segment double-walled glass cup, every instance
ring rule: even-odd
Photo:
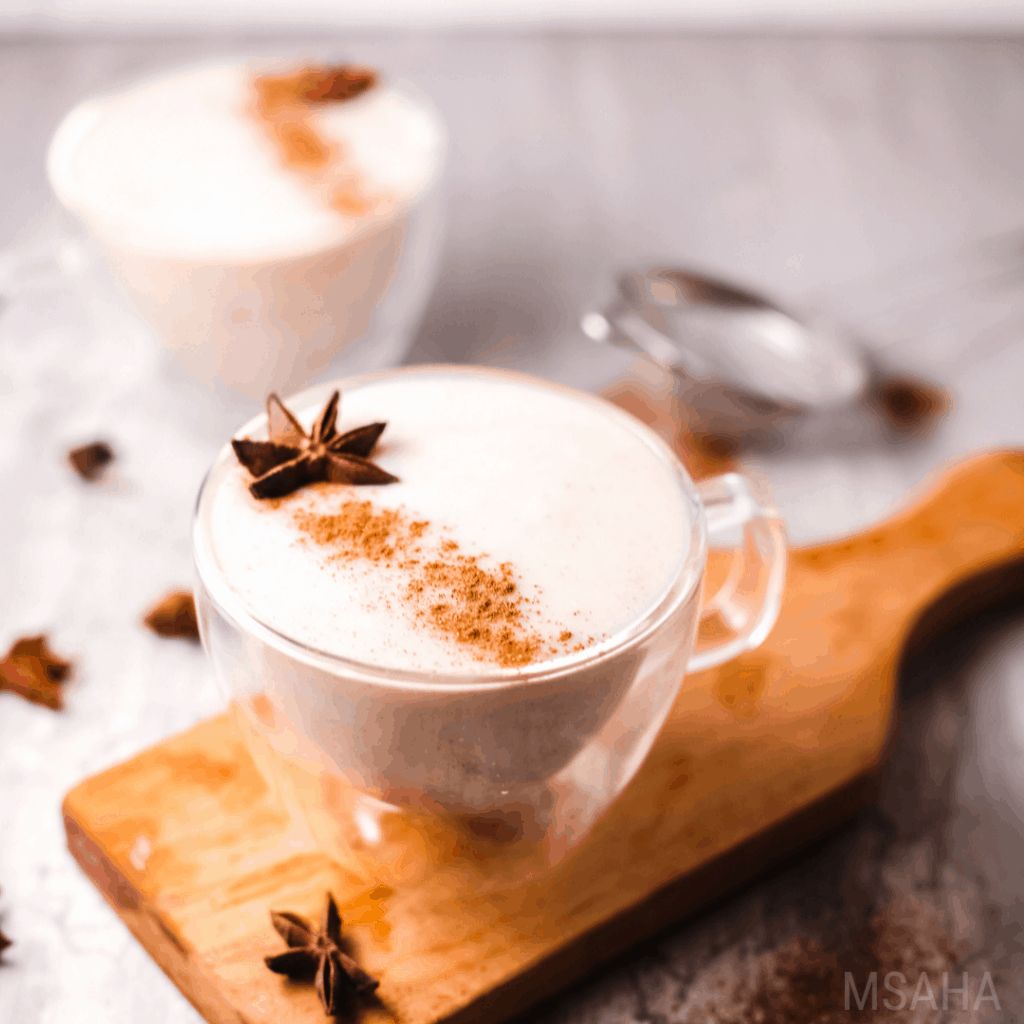
[[[281,192],[293,184],[285,172],[277,189],[267,189],[244,219],[247,225],[264,225],[265,231],[237,237],[224,228],[212,233],[203,218],[188,218],[184,198],[172,205],[175,192],[153,168],[161,163],[140,141],[133,157],[142,169],[135,191],[155,194],[149,202],[130,201],[111,191],[96,164],[105,151],[95,137],[133,138],[134,122],[119,123],[125,96],[154,94],[147,137],[178,139],[185,152],[171,151],[186,166],[185,185],[215,195],[239,190],[236,181],[198,143],[212,132],[209,124],[191,128],[168,100],[170,86],[215,110],[237,100],[239,123],[251,121],[249,90],[236,97],[238,82],[302,64],[215,61],[166,71],[81,102],[68,113],[53,136],[46,161],[49,180],[59,201],[85,228],[109,267],[115,282],[195,385],[189,396],[247,408],[270,390],[287,391],[307,386],[322,374],[365,372],[395,365],[406,354],[435,284],[444,226],[442,177],[447,143],[443,118],[430,101],[410,83],[393,82],[386,88],[419,118],[405,130],[422,143],[415,153],[431,171],[415,190],[392,197],[391,211],[352,222],[328,206],[320,216],[277,213]],[[237,156],[227,141],[216,152]],[[236,159],[244,163],[250,150],[244,148]],[[153,212],[166,208],[163,221]]]
[[[234,704],[256,760],[269,781],[307,824],[314,840],[340,861],[372,877],[400,883],[444,867],[472,872],[475,884],[510,882],[561,860],[628,783],[646,757],[687,673],[709,668],[761,643],[777,618],[785,572],[785,530],[777,511],[758,502],[745,479],[735,473],[694,484],[671,449],[647,426],[601,398],[569,392],[576,400],[597,404],[659,457],[677,488],[690,528],[689,550],[666,590],[647,613],[601,643],[547,662],[471,675],[394,670],[314,650],[261,622],[235,592],[218,563],[210,529],[213,494],[236,457],[227,445],[210,471],[199,497],[193,535],[200,630],[221,687]],[[370,375],[303,392],[288,404],[307,423],[335,386],[347,391],[394,374],[437,374],[439,368],[421,367]],[[732,573],[710,601],[702,600],[709,539],[736,539]],[[266,417],[245,424],[238,436],[266,437]],[[485,376],[502,371],[444,368],[443,372]],[[530,386],[567,390],[529,379]]]

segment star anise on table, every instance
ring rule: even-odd
[[[270,912],[273,926],[290,947],[285,953],[264,957],[267,968],[295,980],[315,980],[317,993],[326,1013],[334,1017],[342,1012],[352,994],[369,995],[377,989],[379,983],[342,950],[341,917],[332,894],[328,892],[318,931],[302,917],[290,912]]]
[[[175,591],[166,594],[162,600],[150,609],[143,619],[144,624],[159,636],[170,638],[182,638],[198,640],[200,636],[194,599],[192,593],[187,591]]]
[[[114,458],[113,450],[106,442],[99,441],[77,447],[68,451],[68,458],[71,465],[81,478],[88,481],[95,481],[100,477],[104,469]]]
[[[375,423],[339,434],[336,425],[341,393],[335,390],[308,434],[274,392],[267,397],[267,408],[269,440],[233,439],[231,443],[238,459],[255,478],[248,489],[258,499],[282,497],[307,484],[322,481],[357,485],[394,483],[399,479],[367,460],[386,423]]]
[[[31,702],[40,704],[55,710],[61,710],[63,699],[61,685],[71,671],[71,663],[58,658],[48,647],[45,635],[18,640],[0,663],[0,691],[7,690],[18,694]]]

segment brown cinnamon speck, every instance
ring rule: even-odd
[[[337,549],[337,557],[361,557],[377,562],[393,559],[397,551],[403,551],[420,536],[429,523],[406,524],[400,512],[390,509],[375,509],[371,502],[350,501],[345,503],[337,514],[319,514],[301,510],[295,513],[295,524],[316,543]]]
[[[333,549],[332,559],[365,559],[384,568],[396,567],[409,575],[405,598],[413,616],[427,628],[469,649],[477,660],[494,662],[503,667],[522,667],[538,659],[549,643],[528,622],[524,607],[533,602],[520,592],[513,566],[507,562],[491,570],[480,563],[483,556],[458,555],[459,544],[446,539],[416,559],[430,522],[411,520],[400,510],[376,508],[370,501],[349,500],[336,513],[320,514],[301,507],[294,512],[294,522],[311,542]],[[557,640],[564,646],[574,635],[562,629]]]
[[[408,594],[413,600],[420,599],[416,617],[427,620],[435,629],[472,648],[480,660],[493,660],[505,667],[519,667],[534,661],[542,646],[542,638],[526,627],[522,609],[523,599],[514,580],[512,566],[503,563],[495,573],[482,568],[475,557],[460,556],[453,561],[437,560],[427,563],[409,585]],[[424,609],[424,597],[430,601]]]

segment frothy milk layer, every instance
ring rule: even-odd
[[[282,162],[281,156],[254,114],[253,68],[245,64],[193,68],[143,82],[127,90],[84,102],[65,119],[53,141],[49,158],[49,176],[63,204],[79,213],[102,240],[119,248],[157,253],[172,259],[251,262],[339,245],[378,222],[331,208]],[[385,197],[398,212],[433,183],[443,160],[444,132],[439,118],[427,102],[404,87],[381,84],[349,101],[321,104],[309,117],[319,136],[333,145],[365,194]]]
[[[359,384],[342,393],[340,431],[383,420],[388,425],[371,458],[401,481],[387,486],[314,485],[278,501],[257,500],[247,491],[251,478],[228,447],[216,464],[205,490],[200,516],[207,523],[213,555],[228,586],[249,613],[278,632],[318,650],[382,667],[422,671],[489,672],[499,666],[476,650],[430,627],[409,600],[410,570],[400,562],[338,555],[337,547],[316,541],[299,526],[311,514],[331,515],[352,501],[370,502],[375,510],[399,510],[405,522],[428,523],[417,536],[419,562],[454,552],[495,573],[508,564],[524,599],[524,628],[544,638],[540,662],[606,641],[654,608],[675,579],[687,555],[692,526],[670,459],[647,429],[608,404],[516,375],[440,369],[396,374]],[[320,408],[293,409],[307,426]]]

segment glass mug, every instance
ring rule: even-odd
[[[440,870],[467,873],[475,890],[522,881],[558,864],[634,776],[650,749],[686,674],[712,667],[762,643],[778,616],[787,559],[785,529],[777,511],[758,502],[744,477],[732,473],[695,484],[668,445],[643,423],[602,399],[531,379],[531,386],[552,388],[601,406],[635,433],[667,465],[689,517],[689,552],[657,606],[607,641],[558,662],[467,676],[388,669],[317,651],[263,624],[245,608],[219,568],[209,528],[213,492],[236,458],[227,444],[200,490],[193,530],[197,609],[202,637],[223,693],[231,700],[258,766],[273,789],[290,806],[314,843],[350,869],[386,884],[412,883]],[[438,372],[436,367],[416,367],[359,377],[302,393],[287,404],[307,424],[336,386],[346,391],[390,375]],[[709,537],[740,541],[727,579],[711,600],[702,601]],[[246,423],[237,436],[266,437],[265,415]],[[502,371],[446,367],[443,371],[485,375]]]
[[[267,237],[208,240],[203,222],[157,232],[133,205],[111,205],[104,177],[94,169],[97,131],[125,135],[134,123],[119,126],[118,112],[126,96],[156,92],[149,131],[169,121],[173,138],[182,132],[180,111],[168,109],[168,90],[176,85],[190,96],[198,90],[206,105],[249,102],[236,78],[298,68],[301,62],[260,64],[216,61],[165,71],[79,103],[61,122],[49,146],[46,171],[59,202],[82,223],[110,269],[115,283],[170,351],[192,385],[190,399],[216,398],[217,403],[247,410],[270,390],[286,391],[306,386],[323,374],[368,372],[397,364],[409,348],[436,281],[444,224],[443,174],[447,141],[444,120],[428,98],[407,82],[389,83],[389,91],[420,116],[408,131],[436,136],[433,147],[416,155],[432,164],[428,182],[396,203],[390,214],[371,218],[352,230],[328,208],[313,226],[303,224],[278,239],[273,221],[279,200],[275,191],[263,198],[263,206],[253,208],[249,222],[271,221]],[[188,166],[187,182],[203,172],[221,189],[227,188],[213,158],[200,154],[189,161],[174,151]],[[142,149],[143,187],[162,192],[149,181],[151,161]],[[291,183],[282,173],[281,191]],[[195,145],[187,134],[180,145]]]

